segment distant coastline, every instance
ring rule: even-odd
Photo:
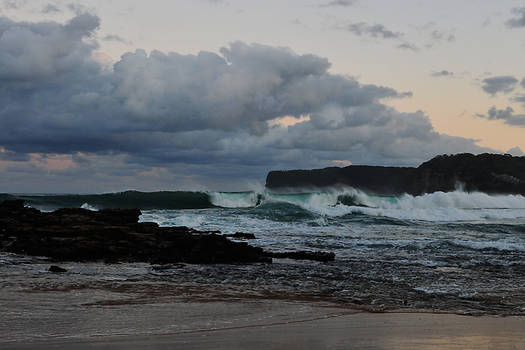
[[[440,155],[416,167],[394,167],[353,165],[342,168],[332,167],[322,169],[304,170],[272,171],[267,174],[266,187],[272,190],[283,191],[301,188],[322,188],[338,186],[348,186],[372,193],[390,195],[397,195],[405,193],[413,195],[420,195],[439,191],[449,192],[461,189],[470,192],[482,192],[492,194],[516,194],[525,195],[525,157],[486,153],[478,155],[465,153],[453,155]]]

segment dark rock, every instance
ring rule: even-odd
[[[374,193],[385,194],[401,194],[405,193],[417,195],[439,191],[448,192],[461,188],[467,191],[477,191],[497,194],[518,194],[525,195],[525,157],[514,157],[510,155],[488,154],[473,155],[463,154],[438,156],[416,168],[400,167],[365,166],[355,165],[342,168],[335,167],[322,169],[308,170],[273,171],[268,174],[266,181],[266,187],[273,189],[300,188],[314,188],[331,187],[340,185],[349,186]]]
[[[58,266],[54,265],[53,265],[49,267],[48,271],[54,273],[62,273],[67,272],[67,270]]]
[[[261,248],[253,247],[241,242],[234,242],[223,236],[208,232],[201,232],[185,227],[160,227],[154,223],[139,223],[140,210],[134,209],[109,209],[96,212],[83,209],[60,209],[54,212],[44,213],[32,208],[25,208],[22,201],[4,201],[0,206],[0,250],[21,254],[49,257],[57,261],[98,261],[115,262],[126,261],[147,262],[159,264],[183,263],[238,263],[271,262],[271,258],[265,255]]]
[[[20,211],[24,209],[24,201],[22,200],[15,199],[13,200],[6,200],[1,203],[0,204],[0,208],[2,211],[6,211],[13,212]]]
[[[332,252],[322,252],[300,251],[296,251],[292,252],[265,252],[266,256],[273,258],[284,258],[300,260],[311,260],[325,262],[331,261],[335,260],[335,254]]]
[[[225,234],[222,236],[226,237],[238,239],[245,239],[247,240],[256,239],[255,235],[251,233],[236,232],[235,234]]]

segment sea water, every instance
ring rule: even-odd
[[[274,252],[302,250],[335,252],[336,261],[326,263],[277,259],[271,264],[225,265],[202,265],[180,264],[159,268],[145,264],[64,263],[68,273],[57,276],[45,272],[50,263],[46,259],[0,253],[1,299],[5,312],[23,313],[29,301],[39,304],[53,299],[54,308],[64,307],[76,295],[85,297],[84,303],[76,306],[79,312],[88,312],[91,308],[119,304],[148,305],[171,300],[215,300],[274,299],[319,301],[376,311],[404,310],[449,312],[469,314],[525,315],[525,197],[517,195],[492,195],[459,191],[446,193],[439,192],[417,196],[378,196],[350,188],[335,188],[330,190],[316,191],[309,190],[281,193],[267,191],[237,192],[159,192],[155,193],[127,192],[103,195],[45,195],[5,196],[23,198],[28,205],[44,210],[73,206],[94,210],[110,207],[142,207],[141,221],[151,221],[163,226],[186,226],[200,230],[227,233],[246,232],[255,234],[256,238],[248,243]],[[22,299],[13,303],[19,293]]]

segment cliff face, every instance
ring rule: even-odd
[[[477,191],[489,193],[514,194],[520,194],[525,195],[525,157],[514,157],[509,155],[487,154],[476,155],[468,154],[438,156],[416,168],[398,167],[363,166],[350,166],[343,168],[334,167],[330,168],[309,170],[273,171],[268,174],[266,181],[266,187],[273,190],[291,188],[321,188],[342,185],[349,186],[370,192],[382,194],[400,194],[405,193],[417,195],[439,191],[447,192],[456,190],[460,185],[465,191]]]

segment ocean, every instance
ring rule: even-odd
[[[34,326],[34,337],[61,336],[58,327],[49,330],[45,318],[60,318],[61,313],[69,312],[69,316],[95,314],[106,308],[128,305],[145,313],[156,305],[176,300],[212,301],[274,299],[329,303],[375,312],[403,311],[425,311],[477,315],[525,315],[525,197],[518,195],[492,195],[459,191],[445,193],[439,192],[417,196],[376,196],[351,188],[334,188],[330,190],[309,190],[281,193],[267,191],[231,192],[165,192],[145,193],[132,191],[100,195],[2,195],[0,199],[20,197],[30,206],[47,211],[62,207],[80,207],[92,210],[115,207],[137,207],[142,209],[141,221],[151,221],[163,226],[186,226],[200,230],[228,233],[243,232],[255,234],[256,238],[247,243],[275,252],[301,250],[335,252],[336,258],[331,263],[302,260],[274,259],[273,264],[213,265],[178,264],[167,266],[155,266],[139,263],[112,264],[67,262],[59,265],[67,268],[68,273],[57,275],[46,272],[50,262],[43,258],[0,253],[0,303],[3,309],[2,330],[9,321],[9,331],[0,335],[15,340],[25,337],[28,323]],[[105,325],[96,322],[78,330],[76,334],[104,334]],[[159,332],[163,326],[152,321],[153,332]],[[122,329],[121,334],[134,333],[134,329]]]

